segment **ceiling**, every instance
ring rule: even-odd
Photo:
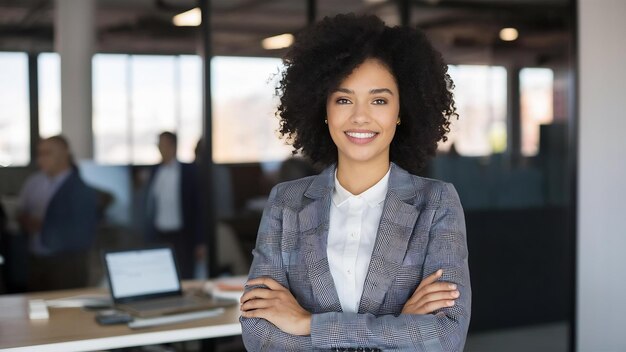
[[[410,22],[425,30],[450,62],[488,62],[523,58],[539,63],[563,60],[568,55],[572,37],[571,0],[412,0]],[[171,22],[174,15],[197,6],[196,0],[96,0],[97,52],[187,54],[200,52],[200,27],[176,27]],[[285,51],[266,51],[259,45],[263,38],[284,33],[296,33],[307,25],[307,0],[211,0],[212,52],[217,55],[256,56],[281,56]],[[0,0],[0,50],[37,52],[54,50],[54,0]],[[397,2],[390,0],[316,0],[316,18],[347,12],[374,13],[391,25],[401,23]],[[502,27],[516,27],[520,33],[519,39],[513,42],[502,42],[497,35]]]

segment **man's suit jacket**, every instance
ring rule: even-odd
[[[97,205],[97,194],[96,190],[85,184],[79,174],[78,170],[74,169],[55,193],[48,206],[42,226],[41,235],[41,240],[44,246],[54,254],[58,254],[66,252],[83,251],[91,247],[94,239],[98,220]]]
[[[342,348],[372,347],[384,350],[419,351],[463,351],[470,318],[471,294],[464,217],[458,196],[452,185],[412,175],[392,163],[387,194],[358,313],[346,313],[342,312],[327,259],[327,240],[331,200],[334,184],[334,166],[328,168],[319,175],[277,185],[272,191],[260,226],[249,278],[270,277],[289,289],[302,307],[312,313],[311,336],[295,336],[283,332],[264,319],[252,318],[241,318],[244,342],[248,351],[303,351]],[[443,268],[442,281],[456,283],[461,294],[453,307],[441,309],[432,314],[420,315],[400,314],[404,304],[423,278]]]

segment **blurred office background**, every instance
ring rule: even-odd
[[[473,293],[472,321],[466,351],[573,351],[576,340],[580,351],[619,351],[619,343],[604,339],[601,330],[581,330],[581,313],[597,319],[594,309],[576,309],[577,293],[593,300],[599,289],[585,290],[601,281],[595,273],[620,264],[614,261],[582,267],[583,258],[590,262],[604,253],[602,248],[577,250],[577,243],[597,244],[593,238],[616,241],[621,224],[611,222],[597,235],[593,223],[612,218],[611,213],[594,214],[595,204],[603,204],[602,193],[616,198],[618,179],[610,177],[599,195],[593,177],[602,177],[602,165],[624,164],[623,159],[602,159],[586,169],[580,168],[597,152],[604,136],[614,136],[626,126],[610,115],[618,111],[623,118],[624,100],[618,97],[614,106],[589,120],[579,116],[579,50],[586,45],[603,48],[605,35],[619,41],[626,28],[602,31],[605,15],[626,14],[620,0],[591,1],[535,0],[212,0],[207,2],[163,0],[0,0],[0,193],[2,208],[0,293],[14,293],[27,291],[29,245],[18,224],[19,194],[27,177],[36,171],[37,139],[62,134],[68,138],[81,176],[98,194],[100,215],[92,247],[88,248],[89,272],[84,285],[103,285],[99,250],[131,248],[146,243],[145,206],[152,166],[162,161],[157,146],[160,132],[171,131],[178,135],[177,160],[198,165],[198,193],[206,200],[201,207],[206,228],[202,241],[209,247],[204,256],[198,256],[194,274],[196,278],[247,274],[264,200],[275,183],[319,172],[300,157],[292,158],[289,146],[277,138],[274,89],[283,54],[296,33],[316,19],[347,12],[377,14],[389,25],[410,24],[424,30],[449,64],[459,116],[453,123],[449,141],[440,145],[439,154],[421,174],[454,183],[465,209]],[[605,81],[595,83],[604,90],[582,90],[582,102],[587,91],[590,112],[621,87],[610,90]],[[585,62],[592,69],[605,69],[603,61],[592,55]],[[618,137],[605,156],[626,150]],[[200,4],[208,9],[209,21],[200,24]],[[611,48],[613,57],[626,58],[623,47]],[[623,298],[611,308],[623,313]],[[596,217],[577,216],[583,207]],[[618,65],[622,80],[626,79],[622,63]],[[585,277],[576,276],[577,262]],[[580,188],[578,177],[589,176]],[[591,203],[578,204],[588,194]]]

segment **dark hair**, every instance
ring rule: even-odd
[[[329,94],[358,66],[369,58],[377,59],[387,67],[396,79],[400,95],[400,117],[402,122],[396,131],[390,147],[390,160],[412,173],[417,173],[436,152],[438,141],[447,139],[451,116],[457,116],[452,93],[453,84],[440,53],[436,51],[423,33],[418,29],[404,26],[388,27],[377,17],[372,15],[358,16],[347,14],[324,19],[301,32],[283,60],[285,68],[277,89],[280,102],[277,113],[280,120],[279,132],[294,148],[294,154],[300,150],[314,162],[326,165],[337,161],[337,149],[324,122],[326,115],[326,101]]]
[[[70,147],[69,142],[65,136],[61,135],[56,135],[44,139],[42,140],[53,142],[60,145],[61,146],[69,152],[70,151]]]
[[[68,155],[68,161],[70,165],[73,169],[77,169],[77,166],[75,162],[74,157],[71,151],[70,145],[68,140],[65,136],[61,135],[56,135],[40,140],[43,141],[47,141],[55,143],[59,145],[67,151]]]
[[[159,134],[159,138],[165,138],[170,140],[174,146],[175,148],[177,145],[177,136],[175,133],[167,131],[166,131]]]

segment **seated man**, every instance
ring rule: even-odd
[[[63,136],[54,136],[39,142],[37,153],[37,163],[40,171],[29,178],[20,192],[18,220],[23,231],[29,235],[31,256],[30,260],[29,289],[33,291],[71,288],[86,286],[88,277],[87,254],[95,234],[97,219],[97,192],[83,182],[76,167],[73,163],[68,142]]]

